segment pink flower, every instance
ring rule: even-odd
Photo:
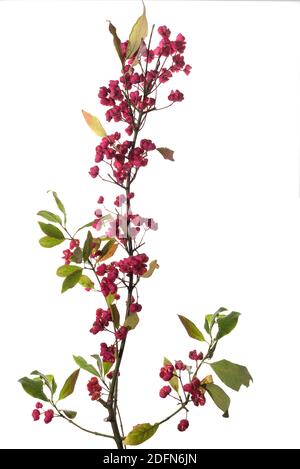
[[[171,364],[167,364],[169,365],[166,365],[160,369],[160,375],[159,373],[160,378],[164,380],[165,381],[169,381],[172,379],[174,371],[174,366]]]
[[[37,408],[35,409],[39,409],[43,408],[43,404],[41,402],[37,402],[35,406]]]
[[[32,412],[32,416],[34,421],[38,421],[40,418],[40,411],[38,409],[34,409]]]
[[[132,303],[129,308],[130,313],[136,313],[141,311],[142,309],[142,305],[141,305],[137,303]]]
[[[158,33],[163,37],[169,38],[171,33],[170,29],[167,28],[167,26],[160,26],[158,29]]]
[[[89,173],[92,178],[96,178],[98,176],[99,172],[99,168],[96,164],[96,166],[91,167]]]
[[[167,385],[168,386],[164,386],[160,389],[159,394],[159,396],[162,398],[166,398],[171,392],[171,387]]]
[[[172,91],[168,97],[168,100],[174,102],[179,102],[183,101],[184,97],[183,93],[182,93],[178,90],[174,91]]]
[[[119,340],[121,340],[121,341],[125,339],[127,335],[127,331],[128,332],[126,327],[125,326],[121,326],[115,333],[115,337]]]
[[[188,75],[190,74],[192,67],[190,65],[186,65],[183,71],[184,71],[185,74]]]
[[[44,416],[44,422],[47,424],[51,422],[54,416],[54,411],[51,409],[47,410],[46,409]]]
[[[113,345],[109,346],[108,347],[106,343],[101,343],[100,346],[100,355],[103,359],[104,362],[108,362],[113,363],[115,362],[115,346]]]
[[[87,388],[89,392],[89,396],[91,396],[91,400],[98,400],[100,397],[102,388],[97,378],[96,377],[92,377],[87,384]]]
[[[184,419],[182,419],[179,423],[177,427],[179,431],[183,432],[184,431],[189,427],[189,423],[188,420]]]
[[[203,353],[201,352],[198,353],[196,350],[192,350],[194,351],[189,352],[189,358],[192,360],[199,361],[197,360],[202,360],[203,358]]]
[[[151,140],[147,139],[142,139],[140,143],[140,146],[142,150],[147,151],[151,151],[156,149],[156,147],[155,145]]]
[[[102,196],[100,196],[98,200],[99,205],[100,204],[103,204],[104,200],[104,197]]]
[[[179,361],[175,361],[175,368],[178,370],[184,370],[186,369],[186,365],[180,360]]]
[[[101,218],[102,217],[102,213],[101,209],[96,209],[94,213],[94,214],[96,217]]]
[[[171,77],[172,79],[172,73],[171,71],[166,69],[167,68],[163,68],[159,77],[159,82],[162,83],[166,83]]]

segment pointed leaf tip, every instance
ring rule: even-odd
[[[97,136],[101,137],[105,137],[107,134],[105,130],[101,124],[99,119],[91,114],[83,110],[82,109],[82,113],[86,122],[90,128]]]

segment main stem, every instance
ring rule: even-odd
[[[124,446],[117,419],[117,413],[116,411],[118,403],[118,384],[119,372],[123,356],[126,343],[126,338],[122,341],[116,362],[107,403],[107,407],[109,415],[108,420],[110,421],[116,444],[118,449],[124,449]],[[132,272],[129,276],[129,280],[127,288],[127,294],[125,320],[130,313],[130,306],[132,302],[132,298],[134,286],[134,278]],[[128,175],[125,188],[126,194],[126,210],[128,216],[131,210],[131,204],[130,199],[128,196],[131,191],[131,171]],[[143,112],[140,110],[136,124],[134,133],[132,147],[132,151],[135,147],[143,116]],[[129,232],[129,225],[130,221],[127,217],[127,250],[129,257],[134,254],[133,242]]]

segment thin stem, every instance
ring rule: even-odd
[[[72,420],[68,418],[64,415],[62,413],[56,406],[53,401],[51,403],[55,409],[58,413],[60,417],[72,424],[74,426],[85,432],[98,436],[114,439],[114,436],[112,435],[105,434],[90,430],[83,427]]]

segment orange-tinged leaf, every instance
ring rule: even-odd
[[[118,247],[118,244],[116,243],[110,246],[106,253],[105,253],[101,256],[100,256],[98,260],[102,262],[103,261],[108,259],[114,255]]]
[[[83,110],[82,109],[82,113],[84,117],[86,122],[93,132],[100,137],[105,137],[107,134],[105,130],[102,126],[99,120],[96,116],[94,116]]]

